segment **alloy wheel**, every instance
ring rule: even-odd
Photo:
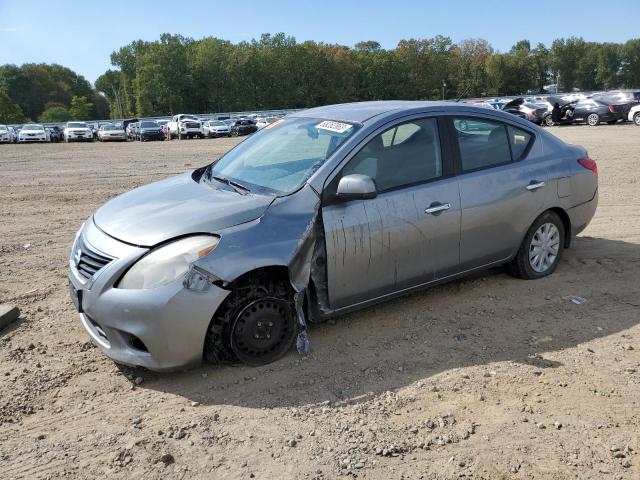
[[[560,247],[560,233],[557,227],[552,223],[543,223],[536,231],[532,237],[529,248],[529,262],[532,269],[538,273],[543,273],[550,269],[554,264],[558,256]]]
[[[587,119],[588,124],[591,126],[597,126],[599,123],[599,116],[596,114],[590,114]]]

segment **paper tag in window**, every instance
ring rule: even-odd
[[[333,121],[324,121],[317,125],[316,124],[316,128],[330,131],[338,133],[343,133],[349,130],[353,126],[349,124]]]

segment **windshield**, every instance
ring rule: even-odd
[[[82,122],[71,122],[67,124],[68,128],[88,128],[87,124]]]
[[[154,122],[148,121],[144,121],[140,123],[140,128],[158,128],[158,125]]]
[[[213,176],[235,182],[253,191],[279,195],[290,193],[298,189],[348,137],[356,131],[357,127],[350,124],[305,118],[292,118],[274,123],[250,137],[210,166],[202,177],[204,181],[212,183],[216,181]]]
[[[102,129],[105,130],[121,130],[121,127],[119,127],[115,125],[103,125]]]
[[[7,127],[3,125],[0,125],[0,131],[8,131]]]
[[[180,117],[180,121],[190,121],[188,120],[195,121],[199,121],[198,118],[191,116],[185,116],[187,115]]]
[[[21,129],[26,131],[29,130],[44,130],[43,126],[41,125],[26,125]]]
[[[227,124],[221,121],[213,121],[215,122],[210,122],[210,126],[217,126],[226,127],[227,125]]]

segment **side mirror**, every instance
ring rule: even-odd
[[[374,180],[369,176],[361,174],[350,174],[341,178],[338,185],[336,194],[337,198],[346,200],[355,199],[369,199],[377,197],[377,189]]]

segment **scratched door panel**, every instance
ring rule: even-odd
[[[327,253],[327,268],[331,308],[340,308],[427,282],[455,271],[459,264],[460,207],[458,185],[455,177],[382,193],[374,199],[349,201],[324,207],[323,212]],[[449,204],[450,208],[435,215],[424,212],[428,207],[437,202]]]

